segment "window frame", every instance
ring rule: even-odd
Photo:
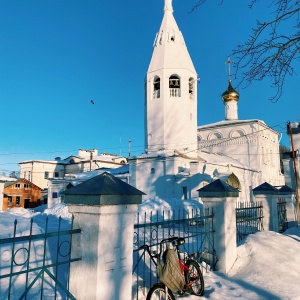
[[[16,206],[21,206],[21,196],[16,196],[15,203]]]

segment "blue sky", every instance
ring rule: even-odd
[[[78,150],[96,148],[100,151],[128,156],[128,140],[131,140],[131,154],[136,155],[142,153],[144,148],[144,80],[151,57],[153,41],[162,21],[163,13],[163,0],[144,1],[56,0],[47,1],[35,0],[0,0],[0,81],[1,115],[0,172],[7,170],[19,170],[17,162],[32,159],[53,159],[57,156],[64,158],[72,154],[76,155]],[[195,1],[173,0],[174,16],[183,35],[200,80],[198,88],[198,125],[216,122],[224,119],[224,107],[220,97],[227,87],[227,74],[225,62],[235,46],[245,41],[257,19],[270,19],[270,10],[261,4],[251,11],[248,7],[248,1],[225,0],[222,6],[217,0],[211,0],[192,14],[188,13]],[[239,112],[239,119],[260,119],[279,132],[283,133],[282,142],[288,146],[288,138],[285,132],[286,121],[297,121],[299,112],[295,111],[298,75],[287,80],[283,97],[276,103],[272,103],[268,100],[275,92],[271,88],[268,80],[254,84],[246,89],[240,89]],[[91,98],[95,104],[90,103]]]

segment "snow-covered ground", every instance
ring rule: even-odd
[[[250,235],[238,248],[238,257],[233,267],[229,273],[225,275],[218,272],[204,272],[205,287],[205,291],[203,299],[244,299],[248,300],[269,299],[287,299],[300,300],[300,227],[288,229],[284,234],[279,234],[274,232],[266,231]],[[29,218],[41,219],[49,216],[53,224],[59,215],[69,223],[70,217],[67,208],[63,204],[59,204],[51,209],[46,209],[42,206],[39,210],[32,211],[20,208],[6,211],[0,213],[0,221],[1,227],[0,238],[11,236],[14,221],[16,218],[23,229]],[[184,202],[169,201],[165,202],[155,198],[155,201],[146,201],[140,207],[141,212],[147,212],[159,209],[176,208]],[[195,300],[200,298],[195,296],[187,294],[177,299],[184,299]],[[193,207],[198,205],[191,202],[184,204]]]

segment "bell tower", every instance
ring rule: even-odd
[[[197,157],[197,74],[185,44],[183,36],[177,24],[173,15],[172,0],[165,0],[164,7],[164,14],[160,29],[155,38],[154,43],[151,61],[147,72],[145,85],[146,91],[145,95],[146,99],[145,104],[145,145],[147,153],[153,153],[157,154],[173,152],[187,155],[193,157]]]

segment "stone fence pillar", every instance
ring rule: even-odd
[[[253,189],[253,193],[255,197],[255,201],[261,202],[263,207],[263,226],[264,230],[268,230],[278,232],[279,227],[278,226],[278,214],[277,207],[278,193],[278,189],[277,189],[268,183],[266,182]]]
[[[82,257],[81,261],[71,262],[70,275],[70,291],[77,299],[84,300],[129,300],[132,296],[132,285],[133,245],[134,216],[138,206],[141,202],[143,193],[117,178],[108,173],[104,173],[82,183],[64,192],[64,202],[68,206],[69,212],[74,215],[74,228],[81,228],[83,232],[79,235],[74,235],[72,242],[72,257]]]
[[[283,199],[286,203],[286,208],[287,226],[288,228],[295,227],[297,227],[298,224],[297,219],[296,206],[295,191],[289,187],[287,186],[283,186],[283,187],[279,189],[279,197]]]
[[[216,269],[226,274],[232,267],[237,257],[236,234],[236,202],[239,195],[239,191],[231,186],[228,185],[219,179],[198,190],[199,192],[199,196],[203,202],[205,208],[213,208],[214,216],[214,244],[217,260]]]
[[[279,232],[279,225],[278,210],[277,205],[281,198],[286,201],[286,211],[287,223],[288,227],[297,226],[296,213],[295,203],[294,198],[294,192],[290,187],[284,186],[278,189],[266,182],[253,189],[253,193],[255,197],[255,201],[261,201],[263,206],[264,217],[263,222],[264,230],[268,230],[272,231]]]

